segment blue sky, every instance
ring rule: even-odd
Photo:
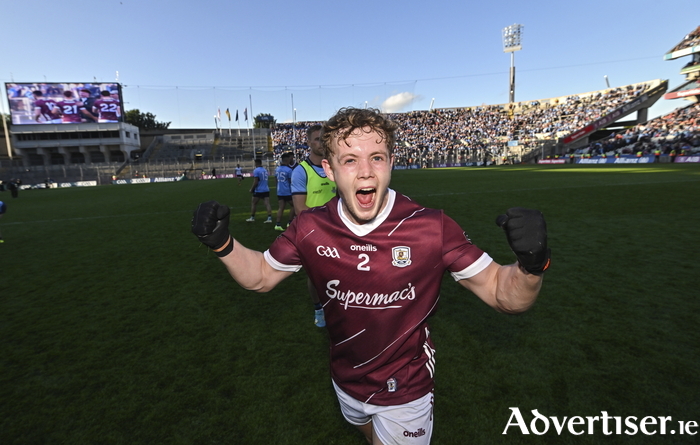
[[[220,108],[223,128],[244,128],[243,111],[246,107],[250,116],[269,112],[280,122],[328,119],[339,107],[368,105],[391,111],[427,110],[432,103],[436,108],[508,103],[510,55],[503,52],[501,29],[515,23],[524,25],[523,49],[515,54],[516,78],[515,101],[539,99],[604,89],[606,75],[612,87],[655,79],[669,79],[671,89],[684,82],[680,70],[689,58],[663,61],[663,55],[698,25],[697,0],[650,1],[646,0],[533,1],[521,2],[492,0],[488,2],[356,0],[352,2],[306,1],[238,1],[68,0],[57,1],[27,0],[4,2],[0,30],[0,83],[25,82],[118,81],[124,85],[123,96],[127,108],[155,113],[157,120],[172,122],[171,128],[215,128],[214,116]],[[684,100],[661,101],[651,111],[650,118],[688,103]],[[240,123],[229,123],[224,111],[239,112]]]

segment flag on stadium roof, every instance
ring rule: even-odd
[[[231,115],[229,109],[227,108],[225,112],[227,116],[229,121],[231,121]]]
[[[239,120],[238,110],[236,110],[235,121],[238,122]]]
[[[244,115],[245,121],[248,121],[247,108],[245,108],[244,111]]]

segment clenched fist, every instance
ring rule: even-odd
[[[550,265],[551,250],[547,246],[547,231],[545,221],[541,211],[516,207],[507,210],[506,214],[498,216],[496,224],[504,229],[509,243],[521,266],[530,274],[541,275]]]
[[[220,257],[227,255],[233,248],[233,243],[228,228],[229,224],[230,210],[228,206],[222,205],[215,201],[209,201],[200,204],[194,213],[191,224],[191,229],[194,234],[200,241],[211,249]]]

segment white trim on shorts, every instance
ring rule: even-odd
[[[434,397],[432,391],[424,396],[406,404],[390,406],[381,406],[364,403],[357,400],[346,393],[332,381],[344,418],[351,424],[357,426],[367,425],[371,420],[373,427],[373,431],[384,445],[398,445],[402,444],[423,445],[429,445],[433,428],[433,401]]]

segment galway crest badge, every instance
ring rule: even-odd
[[[405,267],[411,265],[411,256],[410,247],[404,246],[398,246],[392,248],[392,265],[398,267]]]

